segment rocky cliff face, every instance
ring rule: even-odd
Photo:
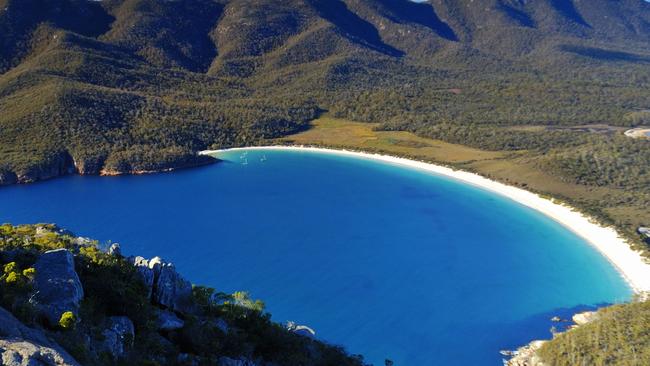
[[[44,159],[40,164],[32,165],[27,168],[12,168],[0,166],[0,186],[24,183],[30,183],[69,174],[90,175],[107,175],[107,176],[164,172],[210,164],[219,161],[213,157],[201,155],[186,154],[170,158],[166,156],[159,161],[155,160],[156,151],[150,151],[147,163],[139,162],[107,162],[104,157],[73,158],[65,151]],[[129,159],[140,160],[137,156]]]
[[[4,173],[0,170],[0,185],[19,183],[29,183],[41,180],[44,180],[59,176],[73,173],[75,170],[72,159],[67,152],[58,152],[43,158],[39,164],[34,164],[24,169],[20,168],[12,169],[5,168]]]
[[[9,185],[14,184],[18,182],[18,178],[14,172],[8,169],[0,169],[0,186],[5,185]]]
[[[98,175],[103,167],[105,158],[101,157],[95,157],[79,158],[75,157],[73,161],[76,172],[81,175]]]
[[[131,174],[146,174],[160,172],[166,172],[186,168],[194,167],[211,164],[218,160],[207,155],[184,154],[174,155],[166,155],[158,160],[149,157],[145,163],[140,157],[128,156],[109,159],[99,171],[99,175],[109,176],[113,176]],[[149,155],[154,155],[158,152],[149,152]]]

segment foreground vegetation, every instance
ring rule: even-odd
[[[251,300],[245,292],[239,292],[231,295],[219,293],[208,287],[194,286],[192,293],[195,311],[175,314],[185,322],[182,327],[175,330],[161,331],[156,324],[156,313],[162,309],[151,302],[144,284],[132,262],[118,255],[111,255],[99,249],[96,242],[76,237],[50,224],[14,226],[6,224],[0,226],[0,307],[7,309],[27,325],[44,331],[84,365],[156,365],[189,364],[212,365],[219,364],[219,358],[258,360],[278,365],[362,365],[361,357],[349,357],[342,349],[290,332],[280,325],[271,321],[271,316],[263,310],[263,302]],[[33,293],[34,263],[44,251],[65,248],[74,253],[75,266],[85,293],[77,318],[72,312],[63,313],[58,324],[50,324],[39,318],[30,300]],[[101,342],[107,318],[114,316],[125,316],[132,321],[135,329],[134,338],[124,340],[126,351],[122,356],[116,356],[97,349],[96,342]]]

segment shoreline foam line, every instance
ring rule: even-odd
[[[486,178],[481,175],[430,163],[386,155],[352,151],[313,147],[299,146],[260,146],[256,147],[237,148],[218,150],[208,150],[198,153],[204,155],[210,155],[228,151],[247,150],[283,150],[306,151],[341,155],[369,159],[411,168],[452,178],[465,183],[499,194],[537,211],[551,218],[584,239],[599,251],[617,270],[636,294],[644,295],[650,292],[650,265],[640,253],[632,249],[625,239],[620,236],[614,228],[602,226],[584,214],[565,204],[554,202],[535,193]]]

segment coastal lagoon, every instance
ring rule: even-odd
[[[573,313],[596,306],[628,300],[632,292],[618,272],[591,245],[552,219],[500,195],[442,176],[373,160],[309,151],[261,150],[220,152],[223,163],[154,176],[90,177],[73,176],[35,184],[0,188],[0,221],[15,223],[55,222],[77,234],[121,243],[124,254],[170,259],[191,282],[208,285],[225,292],[248,290],[254,298],[263,299],[276,322],[292,321],[315,328],[319,339],[345,346],[348,351],[365,355],[366,361],[381,366],[389,358],[398,366],[429,365],[502,365],[499,350],[515,348],[533,339],[549,338],[554,316],[569,318]]]

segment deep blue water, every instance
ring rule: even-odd
[[[122,243],[123,252],[151,257],[158,255],[174,262],[192,282],[210,285],[224,291],[246,290],[265,301],[275,321],[291,320],[314,327],[319,338],[365,355],[367,360],[379,366],[389,357],[398,365],[501,365],[499,350],[516,347],[538,337],[548,337],[553,315],[567,315],[587,307],[626,300],[632,292],[609,263],[580,238],[547,217],[498,195],[443,177],[373,161],[311,152],[249,151],[246,165],[241,164],[240,151],[221,155],[229,161],[212,166],[164,174],[110,178],[72,176],[41,183],[0,189],[0,221],[16,223],[55,222],[79,235]]]

